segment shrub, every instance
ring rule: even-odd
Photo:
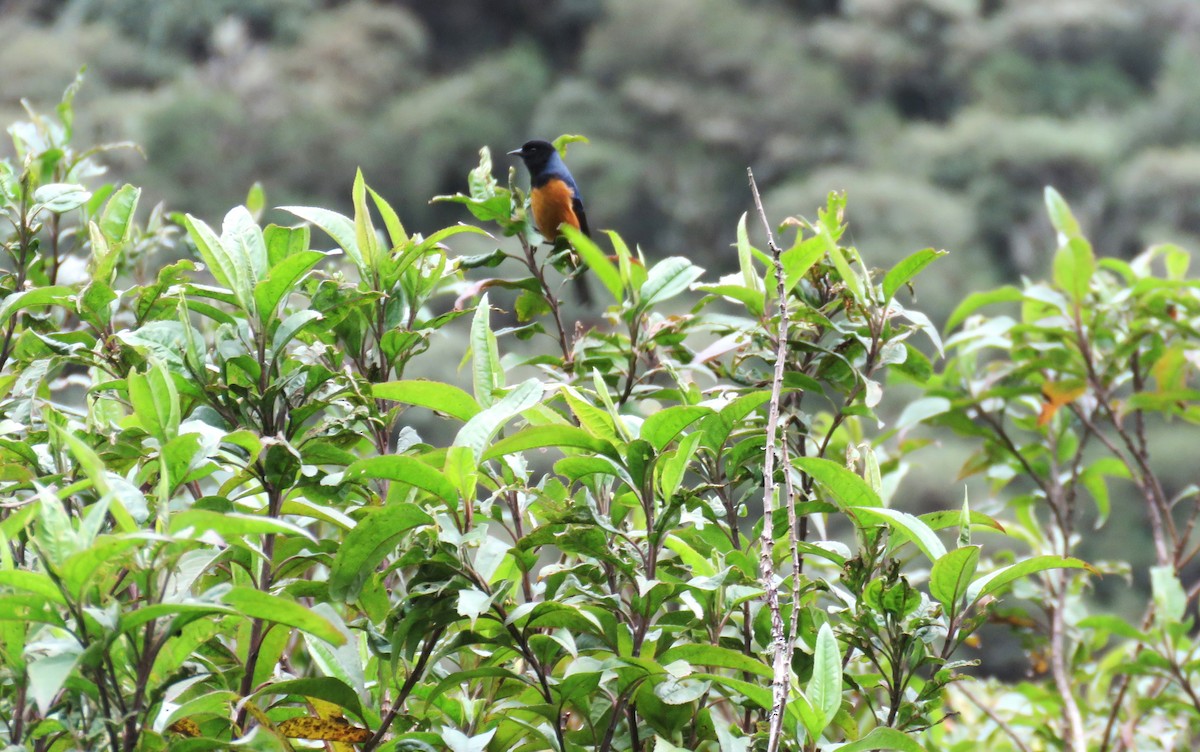
[[[1187,627],[1178,623],[1191,597],[1175,577],[1191,545],[1166,519],[1180,503],[1158,494],[1138,439],[1117,416],[1152,410],[1192,420],[1186,377],[1193,290],[1181,282],[1182,252],[1162,250],[1170,278],[1160,283],[1138,265],[1096,265],[1070,214],[1052,193],[1051,214],[1063,237],[1054,287],[968,298],[953,324],[993,300],[1024,300],[1025,325],[973,327],[950,343],[955,358],[894,424],[904,432],[930,417],[985,441],[982,467],[1039,484],[1003,523],[969,506],[919,516],[900,510],[911,443],[878,429],[886,383],[930,381],[934,367],[913,340],[943,344],[927,317],[899,302],[904,290],[941,252],[921,250],[876,274],[843,244],[845,199],[833,194],[814,220],[765,227],[766,251],[754,247],[746,216],[737,229],[738,272],[714,280],[683,256],[650,260],[612,234],[599,243],[564,227],[579,257],[540,250],[521,191],[496,180],[487,148],[463,193],[441,199],[476,218],[427,235],[411,232],[359,173],[351,188],[352,216],[313,206],[282,207],[301,223],[260,226],[265,196],[256,188],[215,227],[188,213],[138,221],[139,188],[98,184],[96,154],[72,146],[72,90],[55,117],[14,125],[16,163],[0,163],[6,263],[0,282],[0,666],[0,732],[8,744],[36,749],[289,749],[303,739],[356,745],[357,749],[572,750],[923,749],[919,740],[961,744],[947,720],[947,690],[968,664],[955,656],[1011,585],[1023,581],[1048,596],[1054,682],[1065,700],[1039,707],[1029,733],[1064,737],[1077,750],[1099,719],[1074,693],[1066,607],[1083,585],[1070,520],[1078,488],[1103,499],[1104,478],[1127,471],[1156,513],[1160,561],[1152,573],[1154,606],[1141,630],[1110,618],[1070,624],[1096,638],[1126,637],[1131,669],[1100,663],[1120,688],[1110,719],[1195,724],[1180,708],[1192,680]],[[585,269],[607,307],[588,327],[568,319],[559,277]],[[1020,362],[1014,386],[973,371],[993,329]],[[461,330],[470,388],[456,385],[437,342]],[[1030,544],[1033,555],[1010,562],[977,542],[984,530]],[[502,240],[492,254],[459,256],[450,244],[488,232]],[[1013,419],[1037,440],[1013,445],[979,411]],[[1088,438],[1114,451],[1116,462],[1075,459]],[[182,227],[198,258],[164,263]],[[491,299],[515,294],[511,317],[502,327]],[[446,441],[418,432],[432,414],[448,428]],[[1171,692],[1145,710],[1142,680]],[[411,369],[432,360],[440,379],[413,379]],[[980,706],[1013,740],[1019,737],[994,709]],[[67,279],[68,264],[87,263],[87,278]],[[1038,526],[1036,504],[1054,513],[1053,525]],[[1050,408],[1029,414],[1040,386]],[[1139,306],[1121,305],[1125,284]],[[1092,427],[1112,418],[1114,435]]]

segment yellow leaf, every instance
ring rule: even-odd
[[[1042,385],[1043,404],[1037,422],[1038,427],[1042,427],[1048,424],[1060,408],[1076,400],[1086,392],[1086,386],[1081,380],[1069,380],[1060,382],[1045,381]]]
[[[190,719],[184,718],[176,721],[168,726],[168,730],[181,735],[194,738],[201,736],[201,730],[198,724]]]
[[[370,729],[353,726],[343,718],[295,717],[277,724],[278,731],[286,737],[314,740],[353,743],[364,743],[372,737]]]
[[[308,698],[313,709],[320,718],[345,723],[344,716],[341,707],[333,703],[317,698]],[[350,744],[335,740],[332,744],[332,752],[353,752],[354,748]]]

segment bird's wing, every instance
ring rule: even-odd
[[[590,231],[584,209],[582,200],[576,191],[573,197],[572,208],[579,223],[579,228],[584,235],[590,237]]]

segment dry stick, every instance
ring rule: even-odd
[[[782,728],[790,681],[791,656],[784,630],[773,563],[774,538],[773,523],[775,485],[774,476],[776,458],[782,383],[784,375],[787,343],[788,318],[785,278],[781,260],[781,251],[775,242],[752,171],[748,169],[749,183],[757,211],[765,228],[777,282],[779,321],[776,345],[776,358],[769,407],[764,465],[763,526],[761,538],[760,572],[771,616],[773,659],[772,701],[767,752],[777,752],[781,741]]]
[[[799,542],[802,538],[796,512],[795,491],[790,470],[790,461],[786,439],[780,442],[782,453],[782,463],[784,470],[785,492],[784,496],[787,506],[787,514],[789,529],[789,544],[791,549],[792,573],[792,617],[787,644],[789,663],[798,637],[799,615],[799,605],[801,598],[801,580],[802,565]],[[784,432],[788,426],[785,422]]]

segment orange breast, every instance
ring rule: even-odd
[[[563,222],[578,229],[580,225],[573,208],[574,197],[571,187],[561,180],[553,179],[541,186],[531,190],[531,207],[534,219],[539,231],[547,241],[554,242],[558,236],[558,228]]]

